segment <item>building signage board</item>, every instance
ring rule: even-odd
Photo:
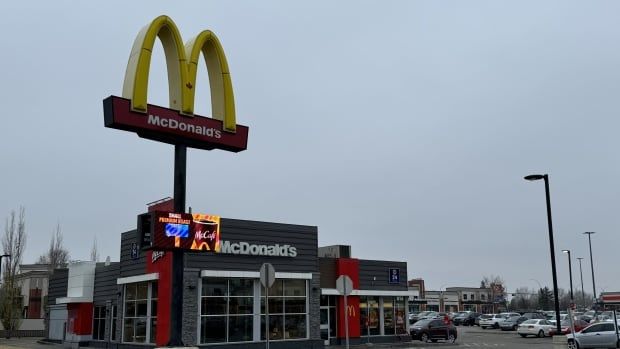
[[[185,250],[219,252],[221,248],[220,239],[220,217],[215,215],[197,214],[176,213],[157,211],[147,213],[138,216],[138,232],[142,247],[147,249],[168,250],[180,249]]]
[[[231,76],[222,45],[214,33],[208,30],[203,31],[184,45],[178,28],[168,16],[159,16],[141,31],[134,43],[125,74],[122,97],[111,96],[103,100],[105,127],[134,132],[144,138],[167,143],[208,150],[217,149],[235,152],[247,149],[248,127],[237,124]],[[149,71],[154,44],[157,37],[161,41],[167,61],[169,88],[169,108],[147,104]],[[212,117],[194,115],[195,88],[199,59],[202,53],[207,66],[211,96]]]
[[[272,245],[258,244],[253,244],[246,242],[240,242],[220,241],[221,249],[217,251],[224,254],[250,255],[257,256],[287,257],[297,257],[297,248],[287,244],[276,244]]]
[[[400,282],[400,269],[398,268],[389,268],[389,283],[392,284],[399,284]]]
[[[152,105],[148,105],[146,114],[131,110],[131,101],[122,97],[110,96],[104,100],[104,119],[106,127],[135,132],[142,138],[173,144],[181,143],[194,148],[209,150],[220,149],[237,152],[247,149],[248,127],[237,124],[236,133],[224,132],[223,127],[223,121],[197,115],[190,117],[183,115],[177,110]]]

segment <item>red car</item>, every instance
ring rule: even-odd
[[[560,326],[561,324],[561,334],[563,335],[571,333],[571,325],[569,320],[562,320]],[[576,332],[580,332],[581,330],[589,325],[590,324],[583,320],[574,320],[575,333]],[[556,334],[557,330],[558,329],[554,328],[550,330],[550,335],[552,336]]]

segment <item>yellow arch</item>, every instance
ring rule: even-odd
[[[166,59],[169,88],[169,107],[186,115],[193,115],[197,67],[200,52],[203,52],[208,71],[210,83],[213,118],[223,121],[225,131],[236,132],[236,122],[233,91],[226,58],[222,47],[215,34],[209,31],[203,31],[196,37],[183,46],[181,36],[174,22],[167,16],[159,16],[141,30],[135,40],[128,63],[123,88],[123,97],[131,100],[131,110],[144,113],[147,109],[148,79],[152,52],[157,36],[161,40]],[[189,56],[191,61],[186,61]]]

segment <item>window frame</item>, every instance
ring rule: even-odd
[[[106,341],[106,323],[107,318],[106,314],[107,308],[105,305],[95,305],[93,308],[93,312],[92,337],[93,341]],[[103,321],[103,330],[101,334],[100,332],[101,338],[95,338],[95,333],[97,332],[98,326]],[[99,307],[99,313],[96,311]],[[99,315],[99,317],[96,316]]]
[[[264,295],[264,287],[261,286],[258,279],[250,277],[232,277],[206,276],[200,278],[198,293],[197,332],[197,345],[222,345],[233,344],[256,343],[265,342],[263,324],[266,319],[263,305],[265,300]],[[301,341],[310,339],[310,304],[309,300],[310,294],[310,280],[302,278],[278,278],[275,282],[282,281],[282,295],[274,296],[270,292],[270,304],[273,297],[282,298],[282,313],[269,313],[270,317],[274,314],[281,315],[283,318],[282,327],[283,331],[281,339],[270,339],[269,342],[288,342]],[[226,296],[226,314],[212,315],[207,315],[202,313],[202,299],[210,296],[202,296],[204,279],[221,279],[226,280],[227,289]],[[202,321],[203,317],[214,317],[221,316],[226,318],[225,326],[226,332],[225,337],[225,341],[219,342],[203,342]],[[231,317],[239,317],[242,316],[252,316],[252,336],[250,340],[246,341],[230,341],[230,333],[229,329]],[[285,338],[286,326],[286,315],[303,315],[305,318],[305,337],[297,338]],[[234,279],[253,280],[252,292],[251,296],[231,296],[230,293],[230,280]],[[250,297],[252,300],[252,312],[247,314],[230,314],[230,298],[243,298]],[[304,298],[305,313],[286,313],[286,300],[290,298]],[[286,295],[285,287],[285,281],[300,281],[304,283],[304,295]]]
[[[153,301],[158,302],[158,298],[152,298],[153,292],[153,288],[159,285],[158,280],[154,280],[150,281],[144,281],[125,284],[123,288],[123,308],[121,326],[121,335],[118,342],[140,345],[148,345],[155,344],[155,337],[153,333],[151,333],[152,323],[154,319],[157,320],[157,314],[152,314],[152,307]],[[146,325],[145,339],[141,342],[135,341],[135,324],[134,329],[133,341],[125,341],[125,323],[126,319],[146,319]],[[134,285],[136,286],[136,290],[139,284],[147,284],[147,292],[146,299],[138,298],[138,292],[136,291],[136,299],[127,300],[127,286]],[[138,312],[137,307],[138,301],[146,301],[147,311],[146,316],[138,316],[137,313]],[[126,316],[127,302],[131,302],[135,303],[134,310],[134,316]],[[157,289],[157,294],[159,293]]]

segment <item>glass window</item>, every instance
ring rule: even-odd
[[[468,298],[467,299],[467,294],[463,294],[463,300],[467,300]]]
[[[394,302],[394,310],[395,314],[396,324],[395,328],[396,334],[403,334],[407,333],[406,327],[405,310],[408,304],[408,302],[405,297],[395,297]]]
[[[273,287],[270,289],[269,308],[269,326],[270,340],[307,338],[307,299],[306,295],[307,284],[306,280],[290,280],[276,280]],[[265,321],[263,316],[261,321],[262,325],[261,338],[264,339],[264,325]],[[264,313],[264,298],[261,297],[261,313]],[[328,298],[323,301],[330,305]],[[272,291],[275,297],[271,297]]]
[[[93,316],[93,340],[105,340],[105,324],[106,306],[95,306]]]
[[[284,334],[286,339],[294,339],[305,338],[307,337],[306,332],[306,314],[300,314],[296,315],[285,315],[285,330]]]
[[[200,305],[200,343],[252,342],[255,334],[259,329],[254,327],[254,318],[260,315],[260,337],[264,340],[266,333],[265,299],[262,288],[256,287],[258,280],[237,278],[203,278]],[[269,290],[269,340],[282,340],[304,338],[308,338],[307,329],[308,318],[307,301],[307,280],[286,280],[278,279]],[[260,300],[260,314],[254,313],[254,302]],[[323,302],[329,303],[329,298],[324,298]]]
[[[226,342],[226,322],[227,318],[224,316],[202,316],[201,319],[201,342],[205,343]]]
[[[379,301],[379,297],[371,296],[373,297],[368,297],[368,326],[371,336],[376,335],[380,335],[380,328],[379,326],[380,322]]]
[[[363,336],[368,336],[368,297],[364,296],[360,296],[360,335]]]
[[[202,297],[207,296],[224,297],[228,296],[227,279],[209,278],[204,278],[202,284]]]
[[[285,285],[284,289],[285,291],[284,296],[306,297],[306,284],[305,280],[285,280],[284,283]]]
[[[253,289],[254,281],[250,279],[230,279],[230,297],[237,296],[253,296]]]
[[[157,310],[157,291],[152,291],[157,289],[157,282],[143,282],[125,285],[125,294],[123,328],[123,342],[147,343],[151,343],[155,342]],[[115,320],[116,314],[112,315],[112,330],[116,331]],[[112,311],[116,312],[114,306]]]
[[[200,343],[237,342],[253,341],[253,322],[254,286],[255,280],[235,278],[228,279],[222,278],[203,278],[202,283],[201,312],[201,328]]]
[[[252,341],[253,337],[253,316],[230,316],[228,330],[229,342],[235,342]]]
[[[384,335],[390,335],[395,334],[394,317],[394,307],[393,298],[383,297],[384,329]]]
[[[116,334],[117,330],[118,312],[118,307],[114,304],[111,309],[111,324],[110,329],[111,327],[111,332],[110,337],[112,341],[116,341],[117,340],[117,336]]]
[[[615,328],[613,323],[604,323],[603,327],[602,327],[601,331],[615,331]]]

